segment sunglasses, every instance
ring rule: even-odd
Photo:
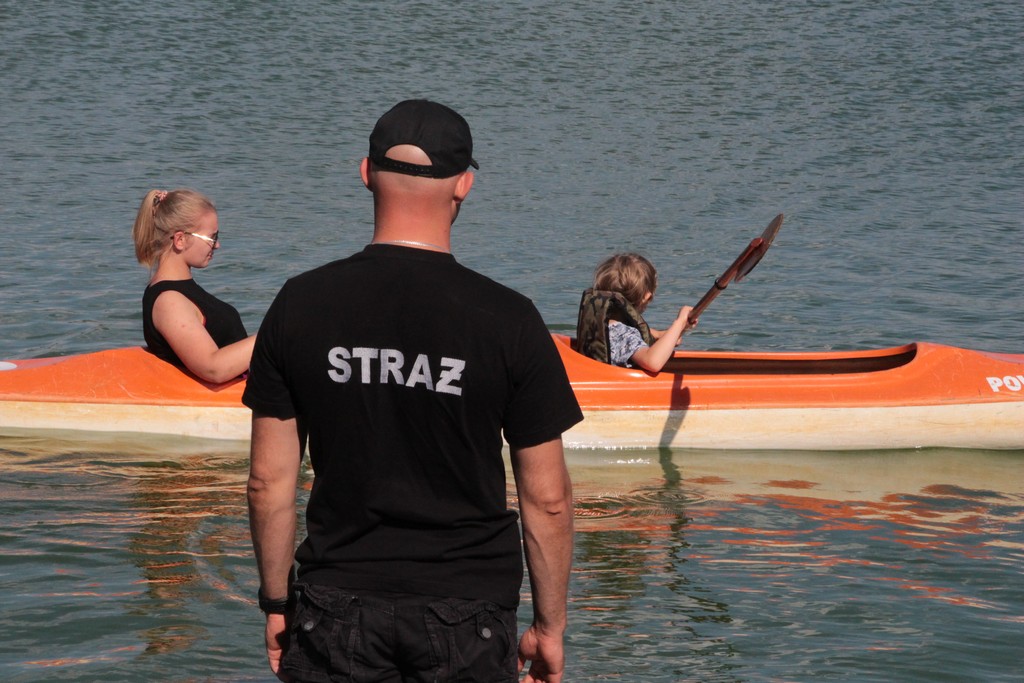
[[[219,242],[219,231],[214,233],[212,237],[203,235],[193,232],[182,231],[184,234],[194,236],[199,238],[210,245],[212,247],[216,246]]]

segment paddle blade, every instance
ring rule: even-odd
[[[688,318],[691,324],[696,322],[699,317],[711,302],[733,281],[739,281],[758,264],[771,245],[783,222],[783,215],[779,214],[771,222],[760,236],[751,240],[750,244],[744,250],[693,308]]]
[[[737,282],[741,281],[761,260],[774,240],[783,222],[783,214],[778,214],[766,228],[760,237],[756,238],[751,244],[752,249],[748,255],[742,261],[737,268],[734,280]]]

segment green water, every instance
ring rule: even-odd
[[[984,452],[798,453],[572,451],[569,456],[576,492],[577,540],[570,601],[569,680],[720,681],[854,680],[858,681],[1017,680],[1024,591],[1017,580],[1024,557],[1024,489],[1018,454]],[[186,681],[270,680],[263,668],[262,619],[253,599],[258,582],[250,551],[244,497],[247,453],[244,444],[121,441],[68,434],[61,438],[9,437],[4,440],[0,489],[4,510],[0,583],[5,605],[0,626],[9,635],[0,651],[4,680]],[[528,594],[520,618],[530,618]]]
[[[725,2],[263,3],[184,1],[171,7],[125,2],[0,2],[0,359],[59,355],[141,343],[140,300],[147,273],[135,264],[129,234],[137,203],[149,187],[195,186],[219,205],[223,247],[198,281],[239,308],[252,331],[284,278],[365,245],[373,218],[356,170],[375,117],[401,98],[424,95],[455,106],[472,124],[481,171],[455,228],[455,253],[461,261],[531,296],[553,330],[570,330],[594,265],[613,250],[643,250],[662,272],[651,321],[663,327],[680,304],[696,300],[742,247],[780,211],[787,221],[762,266],[715,301],[686,343],[691,348],[764,349],[869,348],[923,339],[1011,353],[1024,350],[1019,274],[1024,252],[1023,6],[1018,2]],[[1020,454],[929,452],[833,454],[652,452],[572,453],[579,526],[568,651],[570,680],[687,681],[1019,681],[1024,553]],[[50,435],[0,437],[0,628],[0,676],[9,681],[267,681],[244,506],[245,448],[173,441],[130,442]]]

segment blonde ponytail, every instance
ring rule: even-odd
[[[179,231],[190,232],[200,217],[208,212],[217,210],[211,200],[197,191],[188,189],[179,189],[168,191],[154,189],[146,193],[139,208],[132,231],[137,260],[140,264],[153,268],[157,266],[164,251],[170,247],[171,238]]]

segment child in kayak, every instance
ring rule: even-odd
[[[170,191],[150,190],[143,199],[133,227],[133,238],[138,261],[152,269],[151,278],[143,296],[143,332],[148,349],[162,359],[190,371],[201,379],[214,383],[226,382],[243,374],[249,367],[255,336],[248,336],[237,310],[202,289],[192,278],[192,268],[205,268],[220,245],[217,212],[211,200],[195,190],[179,189]]]
[[[636,253],[624,253],[611,256],[600,264],[595,271],[594,286],[584,292],[577,331],[577,347],[580,352],[593,358],[618,366],[637,367],[653,373],[661,371],[681,341],[684,332],[697,324],[689,322],[690,306],[683,306],[668,329],[660,331],[649,328],[642,315],[653,297],[657,287],[657,271],[648,259]]]

